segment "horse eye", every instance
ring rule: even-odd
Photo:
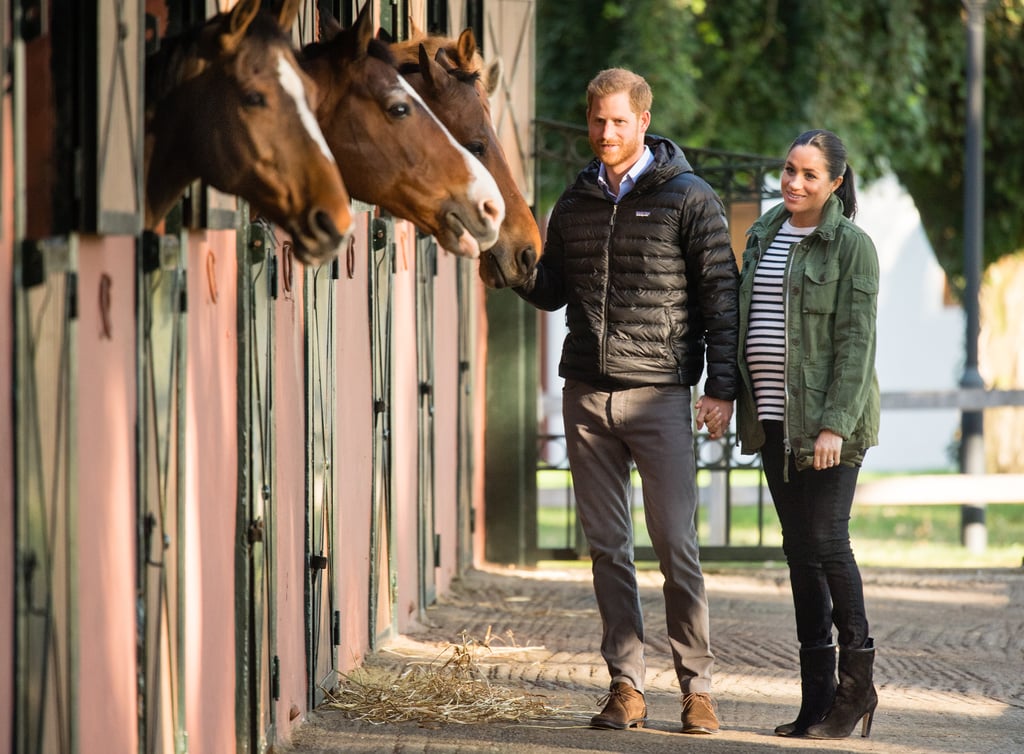
[[[243,105],[247,107],[266,107],[267,103],[263,93],[255,91],[245,93],[243,100]]]
[[[410,112],[410,106],[406,103],[402,102],[391,105],[388,108],[388,112],[390,116],[396,119],[401,119],[407,117]]]
[[[475,141],[465,144],[464,146],[474,157],[481,158],[486,154],[486,145],[482,142]]]

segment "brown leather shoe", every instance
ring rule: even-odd
[[[690,734],[706,734],[717,733],[721,727],[716,713],[717,705],[708,693],[688,693],[683,696],[682,703],[682,732]]]
[[[647,720],[647,708],[645,702],[644,695],[625,682],[618,682],[613,684],[609,692],[601,701],[604,705],[602,712],[592,718],[590,722],[591,727],[607,729],[626,729],[632,727],[642,728]]]

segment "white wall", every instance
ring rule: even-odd
[[[880,292],[878,306],[878,348],[876,362],[882,393],[896,391],[956,389],[962,372],[965,329],[962,307],[944,305],[944,274],[934,256],[913,201],[894,177],[886,177],[872,184],[859,186],[857,223],[873,238],[880,258]],[[959,429],[960,416],[957,410],[927,410],[883,411],[879,446],[868,452],[864,470],[887,471],[919,471],[952,468],[957,464],[949,449]],[[562,381],[556,374],[564,330],[564,310],[541,314],[547,336],[544,344],[542,386],[546,385],[538,410],[550,433],[562,432],[560,405]],[[775,201],[764,204],[764,210],[773,205]]]
[[[965,321],[962,307],[944,305],[945,277],[926,236],[913,200],[891,174],[873,183],[857,185],[858,210],[855,220],[873,239],[879,256],[880,280],[876,366],[882,392],[955,389],[959,384],[964,358]],[[863,469],[870,471],[928,471],[956,468],[956,458],[950,451],[959,429],[960,413],[956,410],[903,410],[882,412],[879,445],[868,452]],[[782,200],[765,202],[764,211]]]
[[[855,221],[873,238],[880,257],[880,291],[878,305],[878,347],[876,363],[882,392],[895,391],[956,389],[962,374],[965,343],[965,323],[962,307],[943,304],[945,278],[924,233],[915,204],[894,177],[887,177],[861,188],[858,194],[859,210]],[[909,410],[905,411],[883,411],[879,446],[868,453],[865,463],[866,470],[932,470],[956,467],[949,449],[959,431],[960,413],[956,410]]]

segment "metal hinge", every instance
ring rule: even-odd
[[[179,288],[178,307],[178,313],[187,313],[187,307],[188,294],[187,289],[187,283],[185,279],[185,272],[180,270],[179,275],[181,278],[181,284]]]
[[[43,239],[26,239],[21,242],[20,284],[24,288],[30,288],[44,283],[48,275],[59,272],[73,272],[73,258],[72,239],[67,236],[57,236]]]
[[[264,521],[260,518],[253,521],[249,526],[247,534],[248,544],[252,544],[263,541],[264,533]]]
[[[371,232],[372,250],[377,251],[384,249],[387,243],[387,222],[379,218],[373,218],[371,226]]]
[[[180,253],[180,238],[175,235],[162,235],[145,229],[142,235],[142,268],[144,273],[151,273],[160,269],[173,270],[178,267]]]
[[[277,300],[279,290],[278,257],[272,254],[268,262],[268,295],[273,300]]]
[[[68,320],[76,320],[78,316],[78,276],[77,272],[69,272],[66,273],[67,278],[66,289],[66,303],[67,307],[66,314]]]
[[[273,249],[274,245],[273,241],[271,237],[272,233],[271,229],[265,224],[257,222],[249,225],[249,241],[250,263],[254,264],[258,264],[262,262],[266,259],[269,250]]]

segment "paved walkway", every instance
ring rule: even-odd
[[[648,729],[623,731],[592,730],[586,725],[608,683],[599,651],[599,620],[587,570],[532,571],[492,568],[471,571],[426,614],[430,624],[402,637],[367,661],[367,666],[398,669],[414,659],[434,660],[463,633],[480,641],[491,632],[514,641],[492,642],[494,653],[477,657],[491,682],[541,696],[557,711],[548,719],[529,724],[418,725],[411,723],[377,725],[350,720],[337,710],[319,709],[296,731],[290,754],[432,753],[441,754],[548,754],[556,752],[763,754],[770,752],[854,752],[896,754],[1024,754],[1024,569],[981,571],[913,571],[867,570],[864,574],[868,611],[878,651],[875,674],[880,700],[871,736],[824,742],[774,737],[773,726],[792,719],[799,704],[797,654],[788,581],[785,569],[721,570],[709,565],[707,575],[716,666],[714,692],[725,729],[715,736],[680,735],[678,696],[664,633],[659,573],[642,572],[643,602],[648,628]]]

